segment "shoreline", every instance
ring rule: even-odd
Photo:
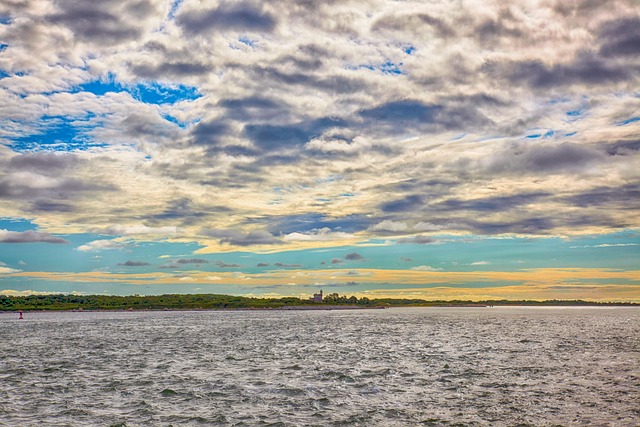
[[[382,310],[398,308],[514,308],[522,307],[527,308],[614,308],[619,307],[626,308],[639,308],[640,304],[613,303],[607,304],[557,304],[553,305],[549,304],[501,304],[497,305],[475,304],[461,304],[417,305],[377,306],[370,307],[362,306],[331,305],[321,306],[294,306],[272,307],[247,307],[225,308],[144,308],[85,309],[83,308],[75,309],[22,309],[0,310],[0,314],[37,313],[52,313],[56,312],[69,313],[114,312],[126,313],[141,312],[219,312],[226,311],[230,312],[245,311],[328,311],[355,310]]]

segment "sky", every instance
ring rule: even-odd
[[[112,294],[217,293],[252,296],[308,296],[318,291],[373,298],[474,299],[579,299],[599,301],[640,301],[640,5],[637,0],[393,1],[268,1],[114,0],[90,1],[5,0],[0,3],[0,294],[19,295],[46,293]]]

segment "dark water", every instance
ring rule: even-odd
[[[309,425],[362,426],[456,425],[511,426],[519,425],[640,426],[640,309],[628,308],[430,308],[350,311],[153,312],[115,313],[29,313],[19,322],[15,313],[0,313],[0,426],[95,426],[242,425],[305,426]]]

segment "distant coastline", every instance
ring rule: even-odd
[[[329,294],[320,302],[293,297],[277,298],[251,298],[239,296],[212,294],[177,294],[141,296],[77,295],[56,294],[54,295],[0,296],[0,311],[8,312],[25,311],[152,311],[175,310],[335,310],[358,309],[382,309],[396,307],[488,307],[511,306],[595,306],[600,307],[611,306],[640,307],[640,303],[608,301],[602,302],[575,300],[547,300],[543,301],[527,300],[486,300],[482,301],[460,300],[446,300],[430,301],[418,299],[373,299],[341,296],[337,294]]]

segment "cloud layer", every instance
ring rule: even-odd
[[[246,1],[212,2],[143,0],[87,2],[35,0],[0,4],[0,218],[30,219],[38,231],[0,231],[0,242],[66,243],[66,236],[88,233],[93,237],[75,246],[80,253],[123,249],[127,242],[175,242],[198,245],[196,255],[236,251],[269,252],[387,242],[428,245],[447,235],[520,236],[524,237],[594,235],[640,228],[640,173],[638,169],[640,142],[640,17],[635,0],[600,2],[551,0],[502,2],[440,0],[435,2],[368,0],[337,2]],[[351,249],[348,256],[327,258],[334,265],[369,262]]]

